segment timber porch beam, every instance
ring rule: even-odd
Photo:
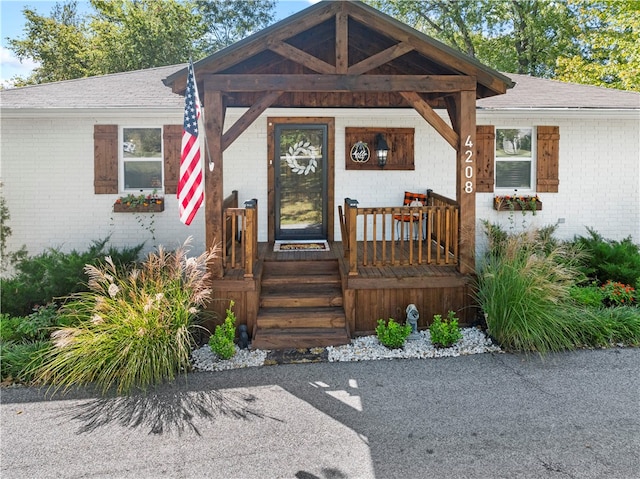
[[[268,92],[249,108],[222,136],[221,147],[222,151],[226,150],[240,135],[243,132],[270,106],[280,97],[283,92],[281,91],[271,91],[273,92]]]
[[[361,61],[348,68],[348,74],[353,75],[365,73],[389,62],[413,50],[412,46],[405,42],[401,42]]]
[[[443,137],[455,150],[459,150],[459,134],[453,129],[429,106],[427,102],[422,99],[418,93],[412,91],[410,92],[400,92],[400,94],[406,101],[410,103],[417,112]]]
[[[204,76],[204,80],[210,89],[226,92],[247,92],[270,91],[305,92],[419,92],[454,93],[461,91],[476,91],[476,78],[456,75],[349,75],[319,74],[293,74],[289,75],[265,74],[209,74]]]

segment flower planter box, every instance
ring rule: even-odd
[[[164,211],[164,199],[156,199],[154,200],[150,200],[148,204],[138,205],[133,206],[126,203],[116,202],[113,206],[113,211],[116,213],[151,213],[160,212]]]
[[[525,198],[524,203],[513,199],[503,199],[500,201],[494,200],[493,204],[493,208],[498,211],[537,211],[542,210],[542,202],[538,199],[535,200],[535,208],[532,207],[532,201]]]

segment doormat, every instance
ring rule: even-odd
[[[313,241],[306,240],[302,241],[276,241],[274,247],[274,252],[281,252],[304,251],[330,251],[330,249],[327,241]]]

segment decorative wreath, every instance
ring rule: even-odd
[[[292,171],[297,174],[302,175],[302,174],[307,175],[311,172],[315,172],[317,167],[316,148],[310,145],[310,142],[300,141],[289,148],[285,157],[287,164]],[[302,157],[308,157],[310,158],[306,166],[299,163],[297,159]]]

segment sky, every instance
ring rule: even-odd
[[[26,1],[20,0],[0,0],[0,35],[1,39],[0,62],[0,83],[5,86],[9,86],[9,79],[17,75],[26,77],[35,65],[28,61],[20,62],[7,47],[7,37],[14,39],[24,36],[24,25],[25,21],[22,11],[26,6],[35,9],[39,14],[48,16],[57,1],[33,0]],[[297,12],[307,7],[319,0],[277,0],[276,15],[276,20],[280,20]],[[88,1],[78,0],[79,13],[85,13],[91,10]]]

